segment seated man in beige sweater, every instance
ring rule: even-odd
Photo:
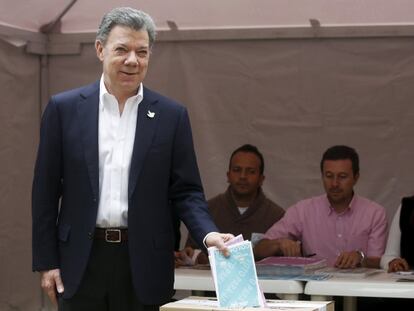
[[[244,239],[251,240],[253,243],[275,223],[284,216],[284,210],[265,196],[261,188],[265,178],[264,174],[264,160],[262,155],[256,147],[248,144],[245,144],[234,151],[230,158],[229,169],[227,173],[227,178],[229,186],[225,192],[216,196],[208,201],[209,210],[215,223],[221,232],[228,232],[237,235],[242,234]],[[207,257],[189,237],[187,241],[185,249],[176,254],[176,265],[187,265],[208,263]]]

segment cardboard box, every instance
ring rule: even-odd
[[[334,311],[334,302],[330,301],[307,301],[285,300],[266,300],[268,306],[265,308],[249,308],[237,309],[219,308],[216,298],[198,297],[193,296],[161,306],[160,311],[235,311],[239,310],[248,311],[269,311],[273,310],[294,311]]]

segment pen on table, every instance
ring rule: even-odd
[[[309,254],[304,257],[311,257],[316,256],[316,253],[311,253],[313,254]]]

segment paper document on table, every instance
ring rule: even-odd
[[[272,256],[261,260],[256,263],[257,272],[260,277],[265,276],[298,275],[312,274],[316,269],[325,268],[327,264],[325,259],[316,258],[314,257],[310,258],[304,257],[294,257]]]
[[[332,267],[327,267],[315,271],[315,274],[327,274],[334,277],[343,277],[360,278],[364,278],[366,277],[383,271],[384,270],[378,269],[366,268],[362,267],[356,268],[343,269]]]
[[[284,300],[280,300],[276,301],[272,301],[272,302],[267,301],[267,307],[271,309],[277,309],[284,310],[288,309],[291,310],[295,310],[297,311],[297,308],[311,308],[315,310],[321,311],[325,311],[327,310],[326,306],[327,304],[326,302],[310,301],[304,301]]]
[[[262,275],[258,274],[259,281],[260,280],[286,280],[307,281],[316,281],[325,280],[331,278],[331,275],[327,274],[296,274],[288,275],[290,274],[270,275]]]
[[[414,271],[410,270],[411,271],[400,271],[392,273],[391,272],[391,276],[399,282],[414,282]]]
[[[253,253],[250,241],[244,241],[228,245],[230,253],[230,257],[224,257],[220,251],[215,247],[208,248],[210,263],[218,301],[220,307],[234,308],[253,307],[263,307],[265,303],[260,290],[255,267]]]

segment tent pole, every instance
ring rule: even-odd
[[[40,116],[41,116],[44,109],[47,104],[47,103],[49,96],[49,89],[48,68],[48,56],[47,54],[45,55],[41,55],[40,60],[40,112]]]
[[[61,29],[60,28],[61,19],[62,19],[64,15],[68,12],[77,1],[78,0],[72,0],[63,10],[61,13],[50,22],[43,25],[39,29],[41,33],[44,33],[47,34],[57,30],[55,29],[57,28]]]

